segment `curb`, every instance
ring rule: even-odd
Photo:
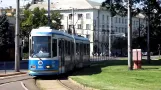
[[[83,89],[86,90],[100,90],[98,89],[93,88],[89,87],[86,87],[86,86],[79,83],[75,81],[70,78],[67,79],[72,82],[72,83],[77,85]]]
[[[0,77],[4,77],[17,75],[24,74],[28,73],[26,72],[14,72],[16,73],[6,74],[0,74]]]

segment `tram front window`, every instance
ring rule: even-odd
[[[32,46],[31,51],[30,49],[31,55],[30,56],[34,58],[51,58],[51,37],[49,36],[33,36],[32,39]]]

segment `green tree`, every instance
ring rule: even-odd
[[[51,20],[52,24],[51,22],[51,27],[55,29],[60,29],[61,24],[61,20],[62,16],[61,16],[60,12],[56,11],[52,12],[51,13],[51,18],[52,22]]]
[[[112,44],[112,48],[115,49],[120,50],[121,51],[121,55],[122,55],[124,51],[124,53],[127,52],[127,39],[123,37],[116,37],[116,38]]]
[[[28,37],[29,34],[32,29],[33,28],[37,28],[43,26],[48,26],[48,17],[46,15],[47,11],[45,9],[41,9],[37,7],[38,8],[36,8],[32,11],[28,9],[26,10],[24,10],[23,14],[24,14],[21,20],[20,26],[22,31],[22,35]],[[59,12],[52,12],[51,14],[51,18],[50,22],[51,28],[59,29],[61,24],[61,16]]]
[[[9,23],[6,15],[2,15],[1,17],[0,15],[0,55],[1,59],[5,59],[5,60],[10,57],[4,57],[8,55],[7,51],[9,48],[10,47],[14,44],[14,39],[12,37],[12,32],[9,28]]]
[[[10,32],[12,31],[9,31],[9,23],[6,15],[2,15],[1,17],[0,15],[0,46],[8,46],[13,43],[12,42],[12,41],[10,37],[12,37],[10,35],[12,34]]]
[[[116,15],[125,16],[127,15],[127,2],[122,2],[125,0],[106,0],[102,3],[101,7],[102,5],[102,8],[106,8],[104,9],[111,11],[111,13],[112,17]],[[132,8],[133,6],[132,10],[132,14],[133,16],[137,15],[140,11],[141,10],[137,7],[135,5],[143,1],[141,0],[131,0],[132,2]]]

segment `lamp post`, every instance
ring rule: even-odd
[[[19,0],[16,0],[16,5],[17,3],[16,8],[16,24],[15,37],[15,71],[17,72],[21,71],[19,70],[20,68],[20,53],[19,40],[19,34],[20,36],[19,27],[20,27],[19,24],[19,2],[20,4]]]
[[[128,69],[131,70],[132,70],[132,40],[131,42],[132,39],[132,35],[131,37],[132,33],[132,23],[131,10],[131,0],[128,0]]]
[[[111,8],[112,0],[110,0],[110,14],[109,21],[110,19],[109,24],[109,59],[111,56],[111,25],[112,19]]]

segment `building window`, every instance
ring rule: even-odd
[[[104,26],[104,25],[102,25],[102,29],[106,28]]]
[[[109,16],[107,16],[107,23],[109,20]]]
[[[69,18],[71,21],[72,17],[72,14],[69,14]]]
[[[82,29],[83,28],[81,24],[78,24],[78,29]]]
[[[83,16],[82,14],[78,14],[78,20],[81,20]]]
[[[116,28],[116,33],[117,31],[117,26]]]
[[[124,27],[122,27],[122,32],[124,32]]]
[[[122,22],[124,25],[124,18],[122,18]]]
[[[115,23],[117,23],[117,16],[115,19]]]
[[[63,24],[62,26],[61,24],[60,29],[65,29]]]
[[[72,29],[72,25],[69,25],[69,29]]]
[[[119,18],[119,23],[121,23],[121,18]]]
[[[107,29],[109,29],[109,25],[107,25]]]
[[[102,15],[102,21],[104,21],[104,15]]]
[[[86,38],[90,39],[90,35],[86,35]]]
[[[61,14],[61,19],[64,20],[64,16],[65,15]]]
[[[125,33],[127,33],[127,28],[125,28]]]
[[[86,28],[87,30],[91,30],[91,25],[90,24],[86,24]]]
[[[87,13],[86,15],[86,19],[91,19],[91,17],[90,13]]]
[[[125,24],[127,24],[127,19],[125,19]]]

